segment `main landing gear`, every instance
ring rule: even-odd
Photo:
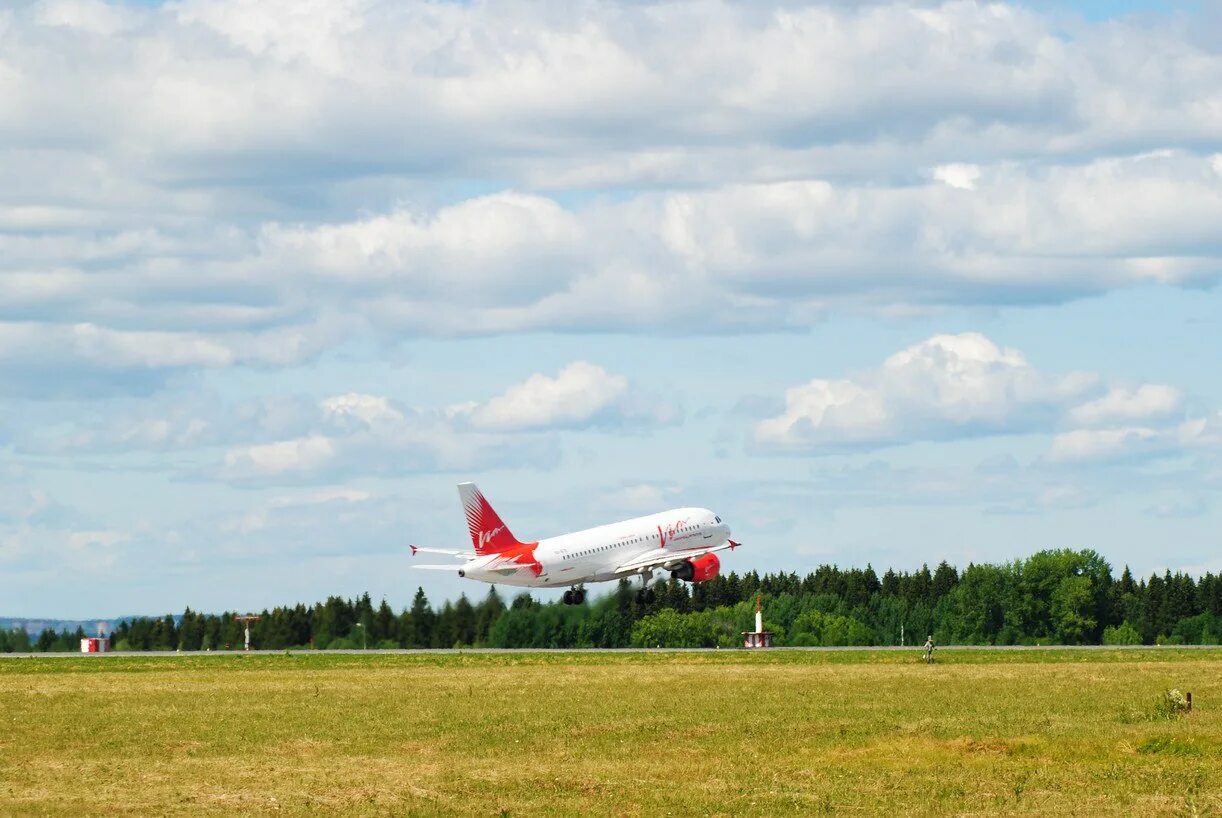
[[[652,604],[656,599],[656,595],[650,584],[654,577],[654,571],[646,569],[640,573],[641,587],[636,594],[636,602],[641,605],[645,605]]]
[[[567,605],[580,605],[584,603],[586,598],[586,592],[584,588],[580,587],[574,587],[565,591],[563,595],[563,602]]]

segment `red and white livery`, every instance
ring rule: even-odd
[[[720,562],[716,552],[739,547],[730,537],[730,527],[715,514],[704,508],[681,508],[536,541],[522,541],[515,536],[473,482],[457,485],[466,517],[474,551],[454,551],[410,546],[413,555],[432,552],[466,559],[457,565],[416,565],[420,569],[457,571],[458,576],[490,583],[539,588],[567,587],[563,601],[575,605],[584,601],[584,583],[612,581],[627,577],[638,577],[641,584],[639,594],[643,601],[652,601],[651,583],[670,577],[691,582],[709,581],[719,575]]]

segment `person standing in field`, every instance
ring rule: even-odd
[[[933,661],[934,643],[931,635],[929,635],[924,646],[924,653],[923,658],[926,663],[932,663]]]

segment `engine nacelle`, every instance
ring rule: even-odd
[[[715,553],[708,553],[698,557],[687,560],[671,573],[673,578],[689,582],[702,582],[711,580],[719,576],[720,566],[720,561]]]

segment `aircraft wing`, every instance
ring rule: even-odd
[[[460,557],[468,559],[472,559],[476,557],[476,553],[469,551],[462,551],[438,549],[409,545],[413,557],[420,552],[426,553],[439,554],[456,557]]]
[[[720,545],[706,548],[697,548],[683,551],[675,550],[657,549],[647,552],[619,565],[614,569],[616,573],[632,573],[649,569],[662,568],[670,570],[687,560],[725,549],[733,550],[740,546],[738,542],[730,540]]]

